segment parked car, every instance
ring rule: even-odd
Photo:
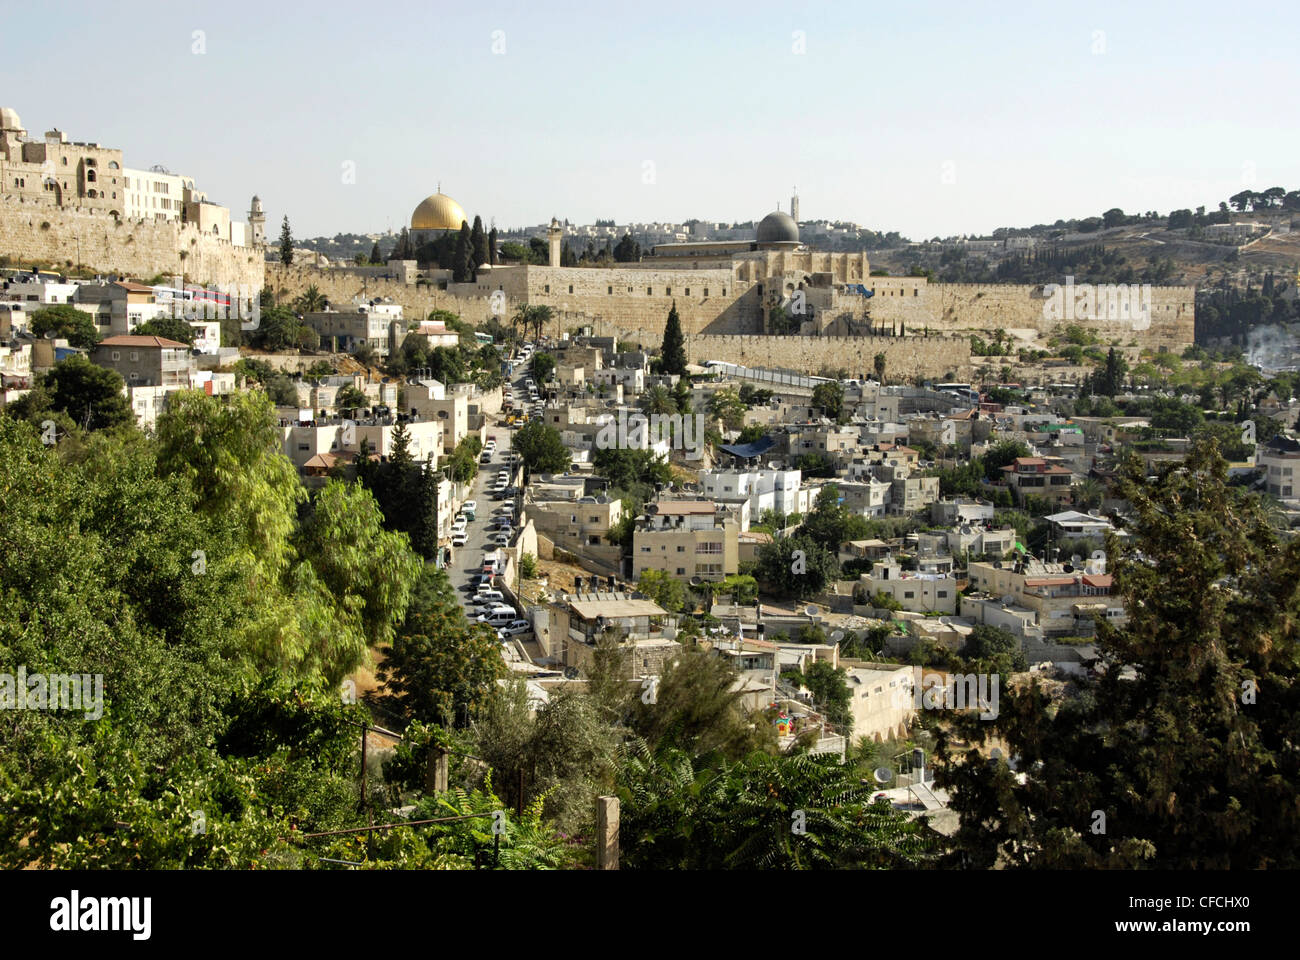
[[[467,516],[473,513],[477,508],[477,504],[475,500],[467,500],[462,506],[462,510]]]
[[[481,615],[476,618],[476,622],[486,623],[492,626],[497,627],[510,623],[517,618],[517,611],[513,608],[508,606],[503,609],[497,610],[490,613]]]
[[[484,586],[479,589],[474,598],[475,604],[490,604],[494,602],[503,603],[505,599],[502,592],[489,586]]]
[[[507,624],[499,629],[498,634],[504,636],[517,636],[531,632],[532,628],[530,622],[525,619],[516,619]]]
[[[492,542],[502,546],[506,546],[509,544],[511,537],[510,533],[505,531],[495,534],[492,538]]]
[[[453,546],[458,547],[465,546],[468,541],[468,536],[467,531],[461,530],[453,533],[451,540]]]

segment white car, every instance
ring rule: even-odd
[[[462,511],[467,512],[476,512],[477,508],[477,504],[475,500],[465,501],[462,507]]]
[[[531,626],[528,620],[524,619],[516,619],[498,629],[498,634],[503,637],[516,636],[531,632]]]
[[[459,547],[467,545],[468,540],[468,533],[464,530],[453,533],[451,540],[453,546]]]

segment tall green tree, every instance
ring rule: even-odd
[[[495,632],[486,625],[469,623],[444,570],[425,563],[415,582],[407,610],[391,644],[384,648],[385,658],[377,673],[400,716],[446,727],[463,726],[473,719],[494,694],[497,680],[506,675]]]
[[[135,419],[127,398],[123,395],[124,381],[116,372],[94,364],[82,356],[70,356],[39,377],[33,392],[42,399],[33,404],[33,419],[41,412],[37,407],[63,412],[83,430],[110,429],[134,424]]]
[[[481,216],[475,215],[470,236],[474,265],[476,269],[489,261],[488,239],[483,227]]]
[[[566,470],[572,461],[572,456],[564,444],[559,432],[539,421],[532,421],[515,433],[511,445],[512,449],[519,454],[525,466],[530,473],[554,473]]]
[[[674,300],[667,319],[661,350],[661,359],[662,369],[665,374],[685,376],[687,360],[681,323]]]
[[[294,255],[293,250],[293,239],[287,213],[283,218],[279,244],[279,254],[281,263],[286,266],[292,265]]]
[[[1184,462],[1150,480],[1136,457],[1123,464],[1118,493],[1132,505],[1131,541],[1107,537],[1109,568],[1129,618],[1123,627],[1099,619],[1097,641],[1105,673],[1082,680],[1079,694],[1057,704],[1038,683],[1002,692],[998,717],[990,723],[960,717],[955,734],[980,742],[997,735],[1023,775],[1023,783],[1007,768],[944,741],[950,763],[940,768],[940,785],[950,790],[962,823],[956,835],[959,856],[970,866],[1073,868],[1239,869],[1294,868],[1300,860],[1300,756],[1294,748],[1300,704],[1297,616],[1300,612],[1300,543],[1279,540],[1255,497],[1228,482],[1227,467],[1212,438],[1196,442]]]
[[[487,243],[488,259],[489,265],[494,267],[497,265],[498,235],[498,231],[494,225],[488,233]]]

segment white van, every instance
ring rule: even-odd
[[[503,606],[476,618],[476,622],[486,623],[493,627],[499,627],[507,625],[517,619],[517,612],[513,607]]]

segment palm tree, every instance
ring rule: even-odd
[[[295,300],[294,305],[297,311],[302,313],[322,311],[327,300],[316,285],[312,284]]]
[[[882,352],[875,354],[874,361],[874,368],[877,379],[883,386],[885,382],[886,360],[886,355]]]
[[[1099,481],[1091,477],[1087,477],[1074,485],[1074,500],[1076,505],[1087,510],[1099,505],[1104,497],[1105,489]]]
[[[645,403],[646,411],[651,414],[663,414],[670,415],[678,412],[677,404],[674,397],[665,386],[656,384],[647,392]]]

